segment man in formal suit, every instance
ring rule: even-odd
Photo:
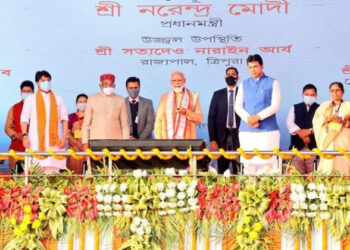
[[[236,84],[239,78],[237,69],[233,67],[226,68],[226,74],[225,79],[227,87],[214,92],[210,105],[208,117],[208,126],[211,150],[216,151],[221,148],[232,151],[240,147],[238,135],[238,129],[240,122],[239,116],[235,113],[234,109],[235,97],[238,90]],[[239,165],[238,161],[234,160],[230,161],[221,156],[218,160],[218,173],[223,174],[229,167],[230,162],[232,163],[233,174],[238,174]]]
[[[104,74],[100,76],[100,86],[101,92],[89,96],[82,126],[82,141],[84,148],[88,148],[88,141],[91,139],[129,139],[130,134],[129,129],[128,117],[124,97],[114,93],[115,83],[115,76],[112,74]]]
[[[126,89],[129,96],[125,98],[126,110],[127,110],[129,125],[130,139],[152,139],[152,132],[154,127],[155,117],[152,101],[143,97],[139,96],[140,88],[140,82],[139,78],[135,77],[129,77],[126,81]]]

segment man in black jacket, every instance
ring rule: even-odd
[[[240,117],[235,113],[234,108],[235,99],[238,89],[236,85],[239,78],[237,69],[233,67],[226,68],[226,74],[225,78],[227,87],[214,92],[209,109],[208,120],[208,126],[210,142],[210,149],[216,152],[220,148],[231,151],[236,150],[239,146],[238,130],[240,122]],[[218,173],[223,174],[229,167],[229,163],[232,162],[233,175],[238,173],[239,164],[238,161],[234,160],[230,161],[222,157],[218,158]]]
[[[315,112],[320,105],[316,103],[317,93],[317,88],[312,84],[308,84],[304,86],[302,95],[303,99],[303,102],[293,105],[290,110],[287,119],[287,126],[289,131],[291,135],[291,140],[290,149],[295,148],[302,151],[309,151],[317,147],[312,127],[312,122]],[[307,174],[312,172],[313,163],[316,157],[312,157],[309,159],[302,159],[296,156],[293,158],[292,165],[302,174]]]

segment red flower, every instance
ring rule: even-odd
[[[225,222],[229,220],[233,221],[236,217],[236,215],[240,207],[238,198],[237,193],[240,187],[239,183],[237,182],[230,184],[221,185],[216,183],[209,189],[203,181],[199,181],[197,187],[200,192],[198,193],[199,210],[196,212],[197,218],[201,219],[203,216],[207,219],[212,217]]]
[[[232,191],[237,192],[240,190],[240,183],[236,181],[233,183],[232,182],[232,187],[231,185]]]
[[[63,192],[68,196],[67,203],[67,216],[74,217],[77,221],[82,222],[86,219],[92,220],[98,216],[98,212],[96,207],[98,203],[95,199],[95,192],[93,187],[88,184],[84,184],[79,182],[74,185],[70,187],[66,187]]]
[[[205,182],[201,180],[199,182],[198,180],[197,186],[197,190],[198,188],[199,192],[205,192],[208,188]]]
[[[277,220],[280,222],[285,222],[291,216],[292,208],[290,197],[291,190],[290,185],[286,185],[286,186],[274,191],[269,194],[270,199],[269,208],[265,215],[267,222],[271,224],[272,223]]]

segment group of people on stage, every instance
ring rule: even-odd
[[[82,151],[89,147],[88,142],[93,139],[152,139],[152,131],[156,139],[196,139],[196,124],[201,123],[203,119],[198,93],[185,88],[186,78],[182,72],[173,72],[170,77],[171,89],[161,97],[156,114],[151,100],[140,96],[141,81],[136,77],[130,77],[125,81],[128,97],[124,98],[115,93],[115,76],[111,74],[100,75],[100,92],[92,95],[80,94],[76,97],[77,111],[68,115],[66,106],[62,98],[52,91],[51,75],[45,70],[36,72],[35,80],[38,91],[34,94],[34,83],[25,80],[21,85],[22,100],[9,110],[4,130],[11,139],[10,150],[23,151],[30,148],[36,151],[60,151],[65,150],[68,138],[68,147],[76,151]],[[247,64],[251,77],[242,81],[238,87],[239,77],[238,69],[231,67],[227,68],[225,77],[226,87],[215,92],[211,100],[208,117],[208,128],[210,143],[210,149],[215,151],[221,148],[228,150],[235,150],[240,147],[246,150],[271,150],[280,146],[280,134],[276,116],[280,106],[281,98],[280,84],[277,80],[263,73],[263,60],[259,54],[247,56]],[[340,147],[350,151],[350,102],[343,101],[344,88],[341,82],[332,82],[329,87],[331,100],[320,105],[316,103],[317,89],[313,84],[306,84],[302,91],[303,102],[291,106],[287,120],[287,126],[291,136],[290,149],[294,147],[302,151],[309,151],[316,147],[322,150],[335,150]],[[47,172],[58,172],[67,167],[79,175],[83,172],[83,161],[69,157],[67,162],[49,157],[43,160],[33,159],[34,163],[38,164]],[[321,159],[317,168],[326,174],[334,170],[344,174],[350,172],[350,160],[345,157],[339,156],[334,159]],[[267,171],[276,167],[277,158],[263,159],[256,156],[249,160],[242,158],[245,173],[254,174],[258,171]],[[315,158],[301,159],[294,157],[292,163],[300,173],[305,174],[312,172]],[[231,162],[234,175],[238,173],[239,162],[234,160],[230,161],[222,157],[217,160],[218,173],[223,174],[229,167]],[[14,159],[9,159],[9,167],[13,168],[16,163]]]

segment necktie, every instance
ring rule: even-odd
[[[136,100],[133,99],[131,102],[133,105],[136,103]]]
[[[228,113],[229,111],[228,118],[228,125],[231,129],[232,128],[234,124],[233,115],[233,105],[234,107],[233,100],[233,90],[229,90],[230,94],[229,95],[229,104]]]

